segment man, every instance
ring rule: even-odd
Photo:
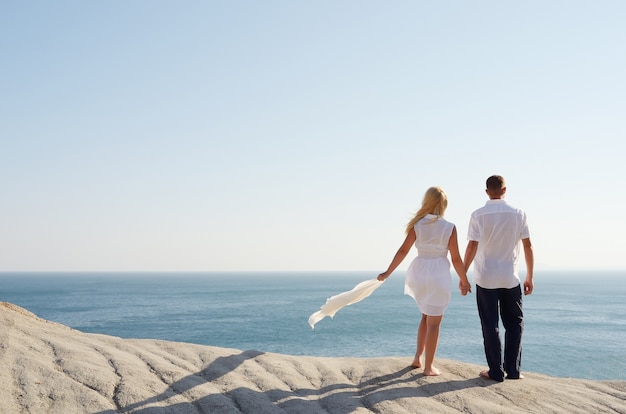
[[[474,281],[476,285],[477,306],[482,328],[485,352],[489,370],[479,373],[482,377],[502,382],[506,373],[506,379],[522,379],[520,372],[522,334],[523,330],[522,292],[518,271],[518,259],[521,241],[523,248],[527,272],[523,287],[524,295],[530,295],[533,290],[533,279],[534,257],[526,215],[523,211],[511,206],[505,202],[506,184],[503,176],[495,175],[488,178],[486,182],[486,192],[489,198],[485,206],[474,211],[471,216],[468,234],[468,243],[464,259],[466,271],[474,261]],[[502,358],[502,349],[499,331],[499,313],[505,330],[504,365]]]

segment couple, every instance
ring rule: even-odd
[[[532,294],[533,288],[534,256],[525,212],[504,202],[506,185],[503,176],[495,175],[486,180],[486,192],[489,198],[485,206],[474,211],[469,221],[468,242],[463,261],[460,256],[455,225],[443,219],[447,204],[447,196],[440,187],[432,187],[427,190],[421,207],[407,226],[405,240],[395,255],[387,270],[378,276],[378,280],[384,281],[405,258],[414,243],[419,253],[407,270],[404,292],[414,298],[422,314],[417,334],[417,350],[412,366],[420,369],[425,354],[424,375],[433,376],[440,375],[440,371],[433,366],[442,318],[451,298],[450,264],[447,257],[449,251],[452,264],[460,279],[459,288],[462,296],[472,291],[466,273],[474,261],[474,281],[476,285],[477,306],[482,328],[485,352],[489,369],[479,373],[484,378],[502,382],[504,378],[515,379],[523,378],[520,372],[521,352],[521,340],[523,328],[522,293],[517,268],[520,240],[523,247],[527,272],[523,287],[524,295]],[[499,314],[505,330],[504,360],[499,332]]]

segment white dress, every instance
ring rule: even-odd
[[[411,263],[407,271],[406,276],[404,293],[414,298],[421,312],[426,315],[435,316],[443,315],[450,301],[452,284],[450,269],[450,263],[447,257],[449,240],[455,225],[440,217],[429,214],[414,225],[416,236],[415,245],[418,251],[418,255]]]

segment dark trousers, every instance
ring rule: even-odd
[[[489,375],[493,380],[502,381],[506,372],[507,378],[519,378],[522,346],[522,334],[524,329],[521,285],[511,289],[486,289],[476,285],[476,295],[479,315],[481,322],[486,357],[489,368]],[[502,357],[502,348],[499,330],[499,316],[505,330],[504,361]]]

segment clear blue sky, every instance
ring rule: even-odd
[[[441,185],[450,197],[447,219],[457,224],[462,253],[470,213],[485,203],[484,180],[493,173],[503,174],[508,182],[507,201],[528,211],[539,269],[626,269],[623,259],[626,231],[626,170],[624,154],[626,134],[626,1],[445,1],[250,1],[184,2],[138,1],[63,1],[3,2],[0,6],[0,184],[0,270],[198,270],[384,270],[403,239],[404,227],[429,185]]]

